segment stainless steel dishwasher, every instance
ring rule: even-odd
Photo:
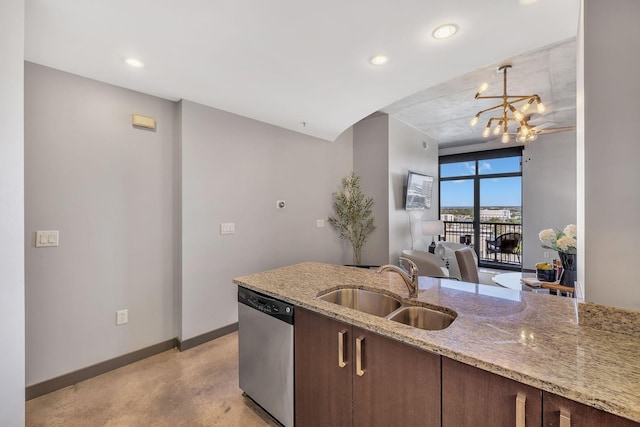
[[[294,333],[294,306],[273,298],[239,286],[238,291],[239,351],[239,385],[246,395],[268,412],[283,425],[293,427],[294,423],[294,362],[293,355]]]

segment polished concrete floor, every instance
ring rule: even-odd
[[[46,426],[85,427],[102,426],[278,426],[268,415],[250,400],[243,396],[238,384],[237,332],[182,352],[173,349],[68,387],[31,400],[26,403],[26,423],[27,427]]]

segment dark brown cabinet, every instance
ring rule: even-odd
[[[640,424],[597,409],[582,404],[548,392],[543,392],[543,427],[610,427],[639,427]]]
[[[542,421],[542,394],[541,390],[459,362],[442,357],[442,427],[475,427],[479,426],[506,427],[527,427],[540,426]]]
[[[407,345],[303,309],[298,308],[296,312],[295,329],[295,380],[296,426],[380,426],[401,425],[440,426],[441,405],[440,356]]]
[[[440,426],[441,402],[440,357],[436,355],[355,327],[352,334],[356,343],[360,342],[360,351],[354,347],[356,362],[353,384],[354,418],[354,426]],[[358,365],[358,353],[362,361]]]
[[[351,326],[298,307],[295,312],[294,346],[295,360],[295,414],[296,426],[348,426],[352,424],[353,403],[352,398],[352,374],[351,363],[338,368],[338,335],[353,331]],[[342,353],[344,360],[350,360],[352,355],[351,341],[345,338]]]
[[[640,424],[518,382],[460,362],[454,361],[301,308],[297,308],[295,323],[295,418],[297,426],[408,426],[476,427],[480,426],[503,427],[640,427]]]

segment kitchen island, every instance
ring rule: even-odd
[[[578,304],[572,299],[442,279],[420,277],[418,297],[411,300],[403,279],[397,273],[377,273],[373,270],[316,263],[303,263],[233,279],[234,283],[285,301],[307,310],[399,342],[568,399],[640,423],[640,316],[638,312],[587,304]],[[457,315],[452,324],[443,330],[423,330],[322,300],[318,296],[339,288],[359,288],[387,294],[412,305],[438,308],[443,307]]]

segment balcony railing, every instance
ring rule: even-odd
[[[522,266],[521,259],[521,251],[522,243],[521,241],[516,253],[499,253],[495,254],[487,252],[487,246],[486,241],[495,239],[499,235],[507,233],[519,233],[522,235],[522,224],[495,222],[482,222],[479,224],[480,228],[480,241],[476,244],[474,234],[474,223],[470,221],[444,221],[445,227],[445,233],[442,237],[445,241],[468,244],[473,246],[476,250],[478,254],[480,264],[494,267],[519,268]]]

